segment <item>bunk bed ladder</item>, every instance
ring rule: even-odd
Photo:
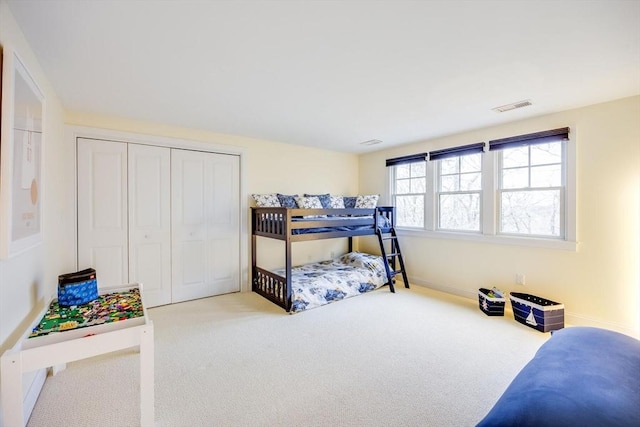
[[[390,288],[391,292],[395,292],[394,284],[395,282],[394,277],[401,273],[405,288],[409,288],[409,282],[406,274],[404,262],[398,241],[398,238],[394,227],[385,229],[378,228],[376,232],[379,242],[382,256],[388,280],[388,284]],[[385,242],[390,241],[390,247],[389,252],[387,252]],[[400,268],[396,271],[396,258]]]

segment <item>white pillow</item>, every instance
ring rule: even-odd
[[[381,257],[369,254],[356,252],[351,252],[344,255],[338,259],[338,262],[355,268],[368,270],[381,275],[384,277],[386,273],[384,265]]]
[[[298,196],[294,198],[298,207],[298,208],[305,209],[324,209],[318,197],[313,196],[309,197],[304,197]]]
[[[251,194],[256,203],[256,207],[282,207],[276,194]]]
[[[355,208],[364,208],[371,209],[376,208],[379,197],[379,195],[358,195],[356,201]]]
[[[343,209],[345,208],[343,196],[330,196],[330,201],[332,210],[333,209]]]

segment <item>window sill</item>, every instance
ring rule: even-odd
[[[562,240],[538,238],[528,238],[513,236],[491,235],[485,235],[477,233],[452,232],[446,231],[437,231],[409,228],[403,228],[397,227],[396,230],[400,236],[404,236],[428,238],[467,241],[504,245],[542,248],[563,250],[577,252],[578,242]]]

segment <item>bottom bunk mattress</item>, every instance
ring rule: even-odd
[[[291,313],[303,311],[354,296],[379,288],[387,282],[385,268],[381,257],[363,253],[351,252],[336,259],[298,266],[291,269],[292,297]],[[273,273],[283,276],[287,275],[285,269],[279,269]]]

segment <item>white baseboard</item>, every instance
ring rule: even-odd
[[[464,290],[453,287],[435,283],[412,277],[409,277],[409,281],[411,285],[416,285],[439,291],[446,293],[463,297],[470,299],[476,300],[478,295],[477,291],[472,291]]]
[[[588,326],[601,328],[611,330],[640,339],[640,332],[631,329],[625,326],[613,322],[609,322],[594,318],[583,314],[570,312],[565,310],[565,324],[573,326]],[[434,283],[413,277],[409,277],[410,284],[424,287],[446,293],[463,297],[477,301],[478,295],[477,291],[471,291],[457,288],[441,284]],[[512,311],[507,303],[506,311],[512,315]]]

